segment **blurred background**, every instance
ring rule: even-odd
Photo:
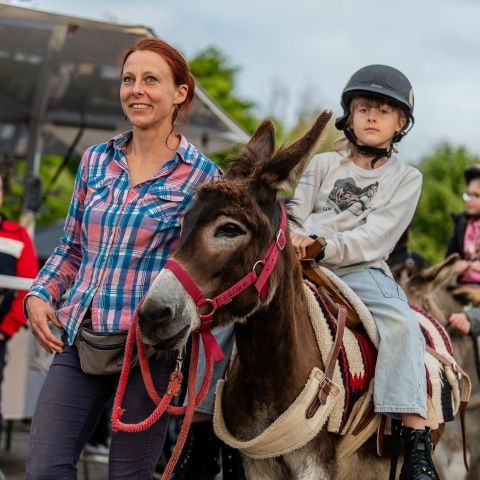
[[[461,194],[464,189],[463,171],[466,165],[479,162],[480,63],[476,61],[480,47],[480,4],[475,0],[410,0],[394,3],[377,0],[338,0],[334,2],[245,0],[239,2],[216,0],[137,1],[89,0],[0,1],[0,170],[5,180],[4,212],[12,219],[19,219],[35,233],[35,241],[41,261],[47,258],[59,240],[80,156],[86,147],[105,140],[127,129],[118,101],[121,56],[126,47],[141,37],[154,35],[163,38],[184,52],[198,85],[193,111],[182,127],[191,141],[222,167],[266,116],[275,119],[278,142],[287,142],[305,131],[322,108],[340,114],[340,94],[350,75],[365,64],[382,63],[396,67],[408,76],[415,90],[415,126],[399,146],[399,157],[424,172],[424,190],[410,230],[409,246],[433,264],[443,258],[453,226],[449,213],[465,208]],[[16,349],[15,370],[7,369],[4,389],[9,392],[2,408],[7,419],[30,418],[38,389],[49,361],[21,335],[12,340],[24,346]],[[321,149],[330,150],[338,134],[332,124],[327,130]]]

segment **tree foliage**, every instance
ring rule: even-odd
[[[78,164],[78,159],[72,162],[76,166],[64,169],[46,196],[36,221],[38,225],[48,224],[58,219],[65,218],[69,207],[74,181],[74,175],[72,172]],[[17,160],[8,168],[1,172],[5,179],[5,196],[2,210],[9,218],[18,219],[20,215],[22,208],[24,186],[23,183],[25,168],[25,161]],[[44,188],[48,187],[50,181],[53,177],[58,166],[62,161],[62,157],[54,155],[43,155],[40,170],[40,175],[43,181]]]
[[[228,59],[220,50],[215,47],[209,47],[199,52],[194,58],[189,61],[189,67],[197,82],[225,112],[229,115],[248,133],[253,133],[259,122],[254,113],[256,106],[254,102],[246,100],[240,98],[236,92],[236,84],[239,68],[231,65]],[[239,146],[224,152],[209,156],[210,159],[214,161],[224,169],[228,168],[228,160],[234,157],[239,152]]]
[[[463,173],[466,166],[480,161],[478,157],[470,153],[463,147],[453,147],[447,144],[443,144],[436,148],[432,154],[423,158],[417,167],[423,172],[423,184],[421,197],[412,223],[410,248],[424,255],[430,263],[441,261],[445,254],[448,241],[453,231],[453,223],[451,217],[451,212],[458,212],[464,210],[464,203],[462,199],[462,193],[465,189]]]
[[[255,103],[251,101],[242,99],[236,94],[236,79],[240,68],[230,65],[226,56],[218,49],[214,47],[208,47],[197,54],[189,63],[191,71],[200,85],[233,119],[249,133],[253,133],[258,123],[258,121],[253,112],[256,107]]]

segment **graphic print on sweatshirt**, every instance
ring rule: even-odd
[[[370,208],[372,201],[378,190],[378,182],[370,184],[363,188],[358,186],[353,178],[349,177],[336,181],[333,188],[328,197],[328,199],[323,207],[323,210],[334,210],[337,214],[347,210],[357,216],[366,210]]]

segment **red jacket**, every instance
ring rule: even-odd
[[[12,275],[20,277],[33,278],[37,275],[39,269],[38,264],[38,260],[33,243],[27,231],[17,223],[3,218],[0,213],[0,274]],[[13,295],[13,299],[6,313],[0,317],[0,330],[5,336],[10,337],[18,331],[27,321],[24,315],[23,306],[23,301],[28,291],[15,291]]]

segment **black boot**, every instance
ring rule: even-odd
[[[401,471],[400,480],[439,480],[439,476],[434,466],[431,454],[432,450],[431,435],[431,431],[428,427],[424,430],[418,430],[411,428],[403,427],[402,436],[404,440],[404,462]]]
[[[215,476],[221,471],[218,463],[219,453],[219,442],[213,431],[213,425],[211,421],[204,421],[191,424],[183,450],[173,473],[172,480],[214,480]]]
[[[221,442],[222,466],[222,480],[245,480],[245,476],[242,459],[239,451]]]

